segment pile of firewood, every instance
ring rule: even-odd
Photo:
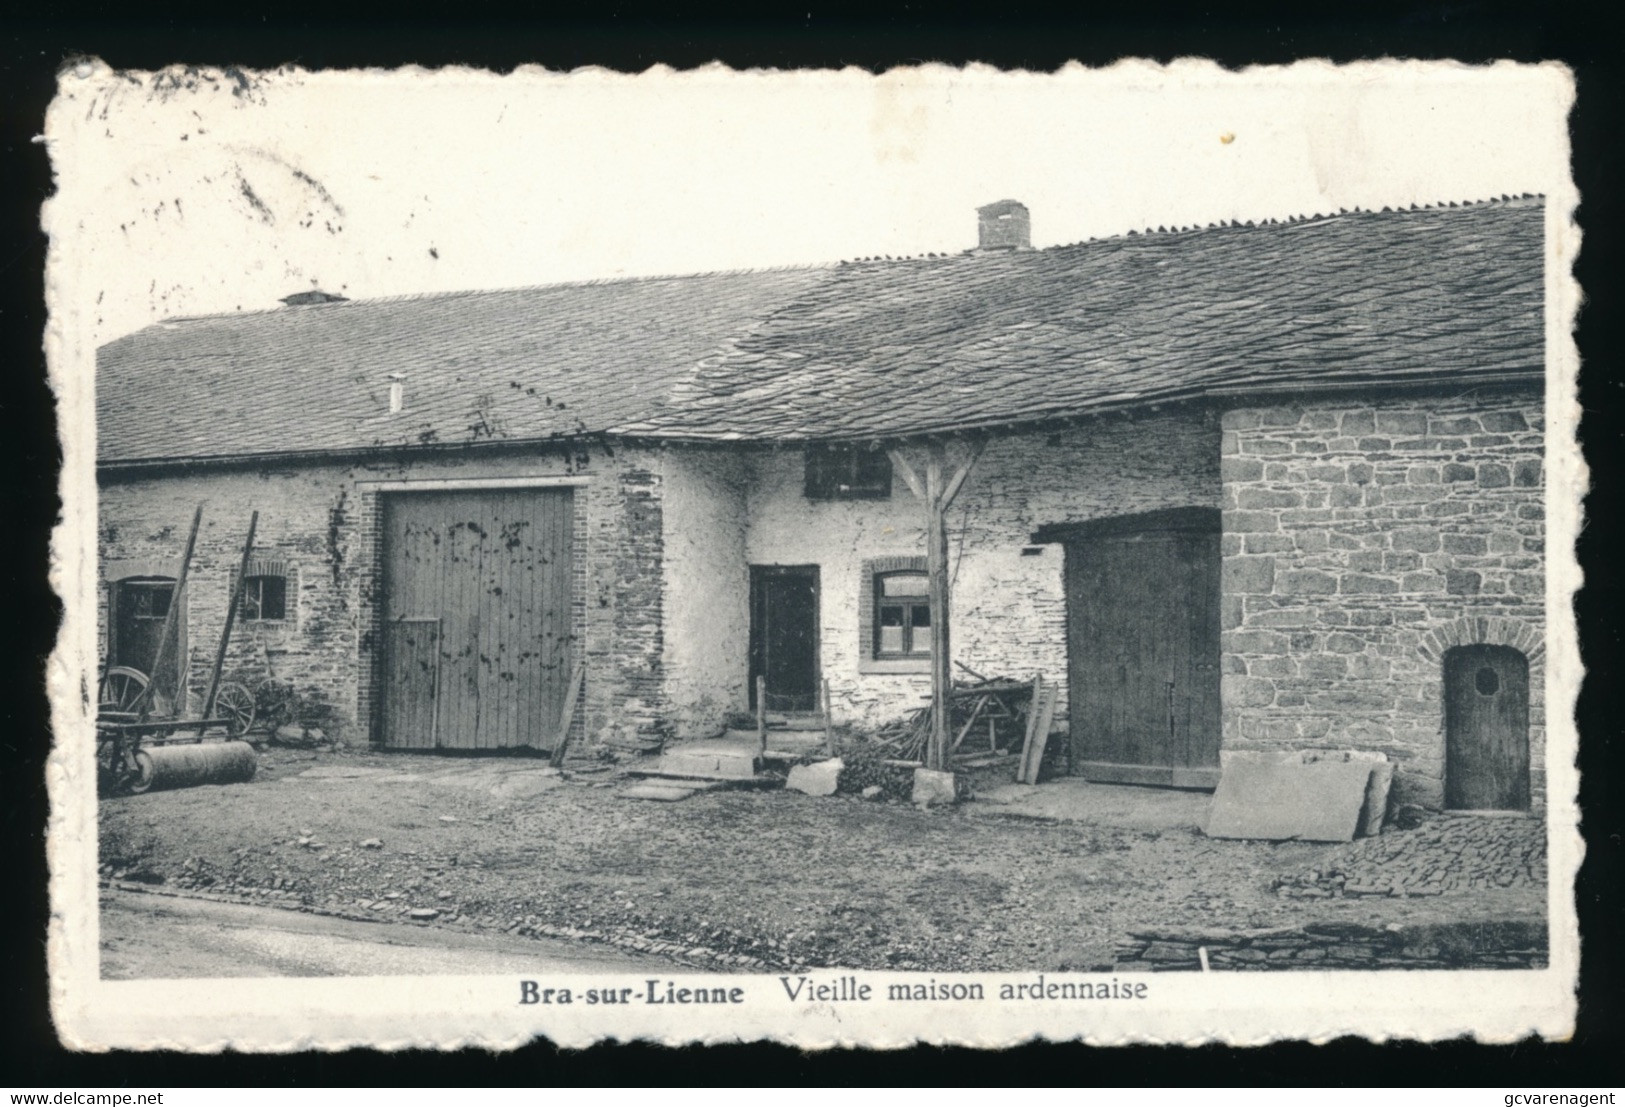
[[[1020,751],[1032,697],[1032,682],[999,677],[986,677],[966,669],[973,679],[954,682],[949,694],[949,756],[976,756],[1003,750]],[[900,760],[924,761],[932,728],[932,708],[926,705],[879,728],[873,737],[876,743],[888,749],[893,757]]]

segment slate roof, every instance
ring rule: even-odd
[[[1543,216],[1541,200],[1531,199],[1124,236],[1049,249],[849,263],[827,267],[630,280],[326,304],[161,323],[106,345],[98,354],[99,455],[103,464],[559,438],[597,433],[704,440],[862,439],[1040,421],[1121,407],[1207,396],[1419,383],[1450,387],[1539,376],[1543,367]],[[405,373],[407,410],[388,415],[388,374]]]
[[[609,281],[533,288],[345,301],[162,322],[107,344],[98,351],[98,452],[101,463],[321,453],[501,440],[550,440],[595,433],[650,415],[673,385],[731,338],[832,274],[827,267]],[[404,411],[391,416],[388,409],[391,373],[404,373]]]
[[[1218,393],[1289,391],[1438,380],[1445,387],[1543,372],[1543,210],[1538,199],[1392,212],[1363,212],[1259,226],[1226,226],[1129,236],[1044,250],[846,264],[678,384],[663,414],[625,430],[700,438],[864,438],[1024,422]]]

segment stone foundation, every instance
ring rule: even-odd
[[[1210,971],[1247,971],[1419,969],[1531,969],[1547,967],[1547,930],[1542,922],[1513,921],[1376,927],[1343,922],[1271,929],[1165,928],[1136,931],[1116,949],[1115,971],[1201,971],[1200,951],[1205,949]]]

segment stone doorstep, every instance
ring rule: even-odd
[[[648,780],[617,792],[617,797],[625,799],[640,799],[661,802],[676,802],[686,799],[699,792],[708,791],[721,786],[724,782],[716,781],[677,783],[670,783],[658,780]]]
[[[635,770],[647,775],[691,777],[702,779],[755,779],[758,769],[758,758],[755,750],[731,744],[707,743],[672,749],[663,754],[650,770]]]
[[[821,730],[794,731],[769,729],[766,740],[771,749],[817,751],[823,748],[824,738]],[[754,750],[760,746],[762,740],[754,730],[732,729],[724,732],[721,737],[708,744],[731,745]],[[681,750],[685,746],[676,746],[671,748]]]

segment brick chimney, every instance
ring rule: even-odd
[[[977,208],[979,237],[978,250],[1031,249],[1029,211],[1020,201],[1006,199],[985,205]]]

